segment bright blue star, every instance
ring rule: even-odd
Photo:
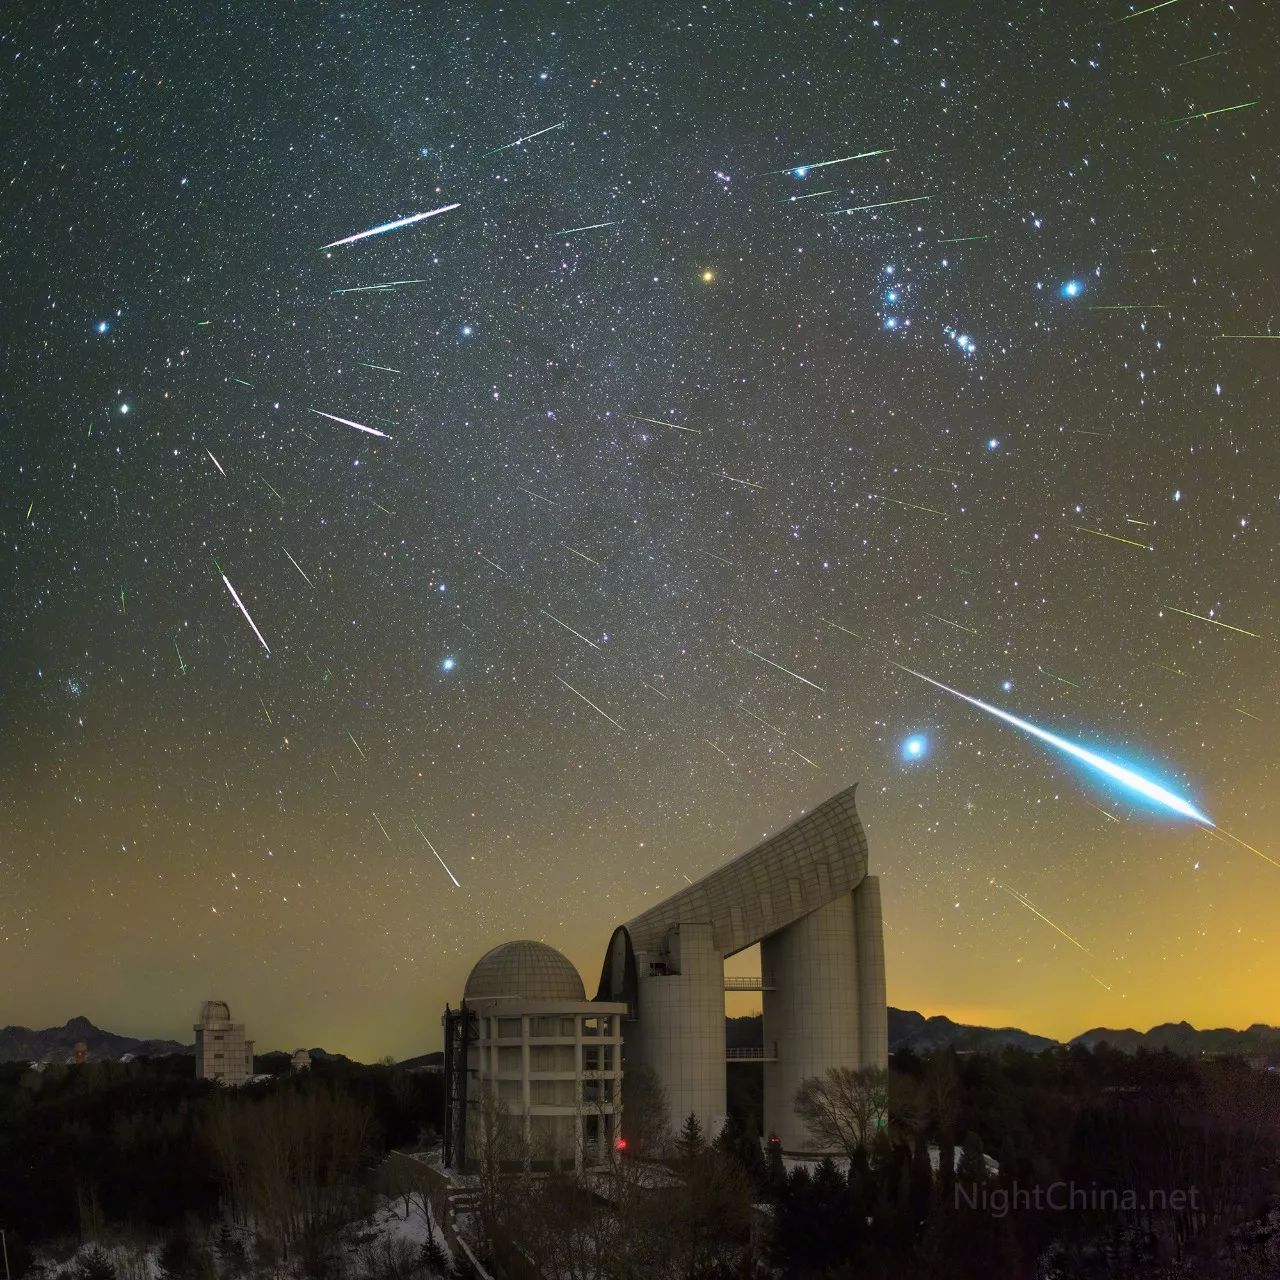
[[[1060,292],[1063,297],[1073,299],[1079,296],[1084,291],[1084,286],[1082,282],[1073,279],[1066,282],[1060,287]]]
[[[898,301],[899,295],[896,290],[890,290],[885,294],[886,300],[890,303],[894,303]]]
[[[451,672],[456,666],[456,658],[449,656],[444,658],[441,664],[441,667],[444,672]]]
[[[472,336],[474,331],[472,325],[463,325],[461,329],[461,333],[464,338]]]
[[[423,146],[420,150],[420,155],[425,158],[425,157],[429,156],[429,148]]]
[[[922,734],[914,734],[905,739],[901,745],[901,754],[903,759],[908,762],[921,760],[927,753],[929,744],[926,736]]]
[[[986,448],[990,451],[997,450],[1000,446],[1000,441],[996,438],[990,438],[986,443]]]
[[[98,322],[95,327],[97,332],[100,334],[105,334],[109,331],[111,326],[108,321],[103,320]]]
[[[886,330],[891,330],[896,329],[898,322],[896,317],[884,317],[883,326]]]
[[[1013,682],[1006,678],[1001,684],[1001,690],[1007,693],[1012,691],[1013,687]]]
[[[809,171],[808,166],[800,166],[793,169],[793,175],[797,178],[802,179],[806,177]]]

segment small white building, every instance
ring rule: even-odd
[[[626,1004],[587,1000],[581,976],[566,957],[543,942],[524,940],[500,944],[477,961],[467,981],[461,1008],[444,1013],[447,1146],[451,1167],[473,1171],[489,1154],[534,1168],[593,1167],[609,1159],[618,1139],[621,1110],[621,1024]],[[496,1125],[507,1130],[499,1139]]]
[[[232,1022],[229,1005],[222,1001],[210,1000],[203,1004],[200,1022],[194,1025],[196,1069],[197,1078],[212,1079],[228,1085],[241,1085],[247,1082],[253,1074],[254,1041],[246,1039],[244,1024]]]

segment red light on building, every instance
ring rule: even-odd
[[[628,1144],[625,1137],[618,1137],[616,1144],[616,1149],[619,1151],[626,1151]]]

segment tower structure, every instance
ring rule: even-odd
[[[210,1000],[203,1003],[200,1021],[194,1025],[196,1066],[197,1078],[212,1079],[228,1085],[243,1085],[253,1074],[253,1060],[254,1042],[245,1038],[245,1024],[232,1022],[229,1005],[222,1001]]]
[[[711,1136],[725,1123],[726,1055],[761,1059],[764,1073],[764,1125],[786,1152],[813,1152],[814,1143],[793,1110],[799,1083],[832,1067],[886,1067],[888,1046],[883,935],[878,880],[868,875],[868,845],[855,805],[855,788],[850,786],[772,837],[616,929],[607,949],[597,1000],[624,1003],[624,1067],[650,1067],[662,1083],[673,1130],[692,1112]],[[730,981],[730,988],[762,991],[764,1046],[756,1051],[725,1050],[724,959],[759,942],[762,971],[759,980]]]

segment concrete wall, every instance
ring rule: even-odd
[[[715,945],[710,924],[681,924],[672,933],[667,946],[660,951],[637,952],[637,1001],[640,1020],[624,1024],[626,1071],[647,1065],[658,1075],[666,1095],[669,1121],[674,1135],[690,1112],[697,1115],[708,1140],[719,1134],[726,1117],[725,1021],[723,958]],[[673,968],[678,964],[679,972],[653,973],[650,966]]]
[[[861,1047],[859,1022],[858,951],[854,930],[854,901],[848,892],[760,943],[762,971],[771,975],[775,990],[763,992],[764,1066],[764,1130],[781,1138],[783,1152],[811,1152],[818,1149],[794,1111],[794,1094],[804,1078],[822,1075],[830,1066],[858,1066]]]
[[[860,1045],[858,1065],[863,1068],[888,1068],[887,1003],[886,974],[880,889],[877,877],[867,876],[853,893],[854,921],[857,949],[857,973]]]

